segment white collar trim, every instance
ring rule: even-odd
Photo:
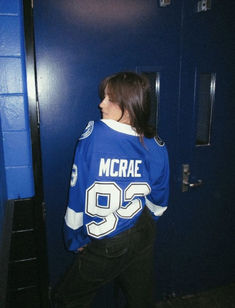
[[[121,133],[122,133],[134,136],[139,136],[136,132],[130,125],[115,121],[116,120],[106,119],[102,119],[100,120],[112,129]]]

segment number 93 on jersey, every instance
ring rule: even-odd
[[[141,198],[137,197],[143,197],[149,194],[151,190],[149,185],[145,182],[132,182],[123,190],[117,183],[113,182],[94,182],[86,191],[86,197],[85,210],[86,214],[92,217],[96,217],[102,219],[98,222],[94,220],[90,222],[86,225],[88,234],[93,237],[98,238],[105,236],[116,230],[118,224],[119,218],[127,219],[131,219],[138,213],[142,210],[142,203]]]

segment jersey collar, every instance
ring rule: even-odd
[[[122,133],[134,136],[139,136],[136,132],[130,125],[118,122],[114,120],[108,119],[102,119],[101,121],[111,128],[112,129],[121,133]]]

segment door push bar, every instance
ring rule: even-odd
[[[186,192],[191,188],[197,187],[202,185],[202,183],[203,183],[201,179],[197,180],[197,182],[193,183],[189,183],[190,169],[190,168],[189,164],[183,164],[182,167],[183,176],[182,177],[182,192]]]

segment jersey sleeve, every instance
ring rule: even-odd
[[[85,176],[87,173],[87,169],[86,162],[84,158],[84,154],[82,150],[82,142],[79,142],[76,149],[72,170],[71,175],[69,194],[69,199],[67,208],[65,216],[64,231],[64,237],[66,246],[68,250],[72,251],[76,251],[90,241],[85,230],[83,221],[84,209],[84,192],[86,181]]]
[[[166,211],[168,203],[169,191],[169,163],[167,150],[165,145],[159,147],[159,152],[153,152],[150,161],[149,170],[150,174],[151,188],[151,193],[146,196],[146,206],[148,207],[154,218],[156,220]]]
[[[81,247],[82,247],[91,241],[87,234],[84,224],[84,214],[85,194],[87,182],[88,167],[87,164],[87,154],[89,146],[89,137],[93,130],[93,126],[94,124],[91,120],[88,124],[85,130],[80,138],[76,148],[72,169],[71,175],[68,204],[65,216],[64,227],[64,236],[65,244],[68,250],[73,251],[77,251]]]

